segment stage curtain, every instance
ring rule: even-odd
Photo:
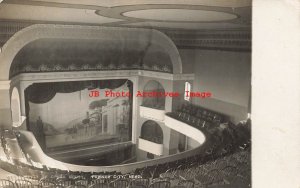
[[[123,85],[127,82],[127,79],[117,79],[115,80],[111,80],[89,81],[83,81],[67,82],[45,83],[35,83],[27,88],[25,91],[26,95],[28,96],[28,100],[33,103],[39,104],[46,103],[53,99],[53,98],[56,94],[57,93],[72,93],[78,91],[80,91],[87,88],[88,89],[92,90],[93,89],[114,89],[119,87]]]
[[[28,100],[33,103],[39,104],[46,103],[52,99],[53,99],[57,92],[56,89],[53,84],[34,84],[30,86],[25,90],[25,91]]]

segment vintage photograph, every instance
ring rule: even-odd
[[[245,188],[252,187],[251,150],[252,58],[252,1],[220,0],[116,0],[112,1],[98,0],[3,0],[0,5],[0,187],[7,188],[39,187],[52,188]]]

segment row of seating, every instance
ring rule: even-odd
[[[186,114],[199,119],[202,119],[208,122],[215,123],[221,123],[225,122],[228,118],[224,115],[221,114],[207,109],[193,104],[191,103],[184,103],[180,106],[181,107],[174,112],[180,113],[179,114],[179,116]]]
[[[0,187],[3,188],[170,188],[171,184],[170,180],[166,178],[158,178],[150,180],[151,179],[118,179],[111,181],[104,179],[94,180],[89,183],[84,180],[78,180],[74,182],[70,181],[60,181],[56,182],[44,181],[43,180],[36,182],[24,178],[20,178],[14,181],[6,179],[0,179]],[[194,187],[195,182],[190,180],[181,180],[174,186],[182,186],[186,188],[190,188]]]
[[[206,119],[201,118],[203,117],[197,117],[190,114],[188,114],[179,110],[180,111],[170,112],[166,114],[166,115],[178,120],[186,123],[202,131],[206,136],[210,136],[215,138],[218,139],[222,139],[219,141],[228,143],[231,142],[231,144],[248,143],[248,146],[251,136],[251,128],[248,126],[252,123],[249,121],[242,123],[237,124],[239,125],[235,125],[229,121],[220,123],[216,122],[209,121]],[[192,107],[195,108],[197,107]]]
[[[250,141],[251,135],[250,126],[250,122],[247,122],[235,125],[229,122],[224,122],[224,117],[220,118],[213,118],[212,114],[212,112],[208,112],[208,116],[214,119],[210,120],[209,118],[204,119],[203,114],[207,114],[199,107],[198,111],[201,115],[190,112],[198,108],[192,104],[188,106],[184,106],[180,111],[168,113],[167,115],[184,122],[200,130],[205,134],[207,141],[202,145],[198,154],[190,157],[162,164],[152,165],[137,169],[130,174],[138,175],[144,179],[148,179],[150,183],[146,187],[153,183],[152,181],[158,178],[162,178],[161,174],[175,174],[174,178],[181,172],[181,178],[176,178],[182,180],[198,180],[195,178],[191,179],[182,175],[186,172],[191,172],[194,166],[199,166],[212,163],[217,160],[225,158],[237,152],[250,150]],[[21,154],[27,159],[21,161],[22,157],[12,159],[11,146],[7,141],[16,139],[19,143],[19,147],[14,147],[14,150],[19,150],[24,151],[22,144],[18,139],[19,135],[18,132],[5,130],[1,132],[1,140],[0,155],[2,150],[7,160],[1,160],[0,162],[12,172],[20,176],[31,176],[23,181],[28,181],[37,185],[43,182],[53,183],[56,186],[79,186],[79,181],[81,186],[91,186],[100,187],[96,185],[96,181],[103,181],[103,179],[99,180],[94,177],[102,175],[121,175],[121,173],[116,171],[112,172],[94,172],[66,171],[48,167],[42,164],[39,164],[30,159],[30,156],[25,153]],[[126,182],[121,179],[111,178],[113,179],[106,179],[104,183],[112,187],[120,182]],[[204,126],[200,126],[196,123],[199,119],[206,122],[211,123]],[[179,184],[179,180],[177,183],[172,183],[173,178],[161,180],[160,182],[164,181],[169,182],[173,185]],[[219,166],[216,171],[225,170]],[[128,186],[132,182],[130,178],[126,178],[129,181]],[[235,165],[230,165],[234,168],[238,167]],[[16,183],[16,179],[10,182]],[[207,126],[211,124],[213,126]]]
[[[29,164],[32,165],[29,160],[28,158],[21,148],[17,137],[16,136],[13,131],[7,130],[2,130],[4,131],[0,131],[0,143],[1,141],[0,148],[0,159],[9,163],[14,164],[21,162],[27,165]]]
[[[240,129],[238,128],[235,130],[231,129],[229,125],[225,130],[225,132],[223,129],[222,134],[220,134],[214,135],[215,131],[210,135],[206,135],[211,138],[211,146],[207,147],[208,148],[203,147],[203,153],[198,155],[176,161],[163,164],[156,165],[144,167],[145,168],[138,169],[133,173],[136,174],[140,174],[142,177],[151,179],[159,177],[159,175],[165,171],[165,169],[183,167],[183,166],[188,167],[191,162],[201,164],[213,159],[224,156],[231,153],[232,152],[237,148],[243,146],[240,144],[235,144],[239,142],[231,142],[235,140],[235,135],[229,132],[235,131]],[[219,137],[221,137],[221,139],[215,139]],[[250,137],[251,136],[246,137],[249,139]],[[246,149],[246,147],[245,147],[241,149]],[[218,132],[218,128],[217,131],[215,132]]]
[[[97,188],[101,187],[105,187],[109,188],[114,187],[124,187],[128,188],[133,187],[139,188],[140,187],[180,187],[191,188],[195,186],[207,186],[219,184],[232,184],[239,180],[243,182],[240,187],[250,184],[251,180],[250,166],[250,151],[249,150],[238,152],[220,159],[208,162],[201,165],[194,164],[189,164],[188,168],[180,166],[171,170],[169,169],[164,173],[160,174],[160,178],[139,178],[135,179],[127,178],[116,179],[112,178],[104,178],[94,179],[90,181],[84,177],[78,176],[71,178],[67,176],[58,178],[56,179],[45,177],[39,180],[31,177],[22,178],[11,180],[1,180],[0,183],[1,187],[54,187],[58,188],[63,187]]]
[[[161,173],[161,177],[167,177],[173,180],[190,180],[196,182],[195,184],[204,187],[211,185],[222,184],[233,184],[239,181],[240,187],[248,187],[251,181],[251,173],[250,154],[249,150],[247,151],[243,151],[227,156],[223,158],[212,161],[201,165],[193,164],[189,168],[183,169],[178,168],[175,170],[170,170],[162,174]]]

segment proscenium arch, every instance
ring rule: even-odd
[[[92,39],[115,40],[119,39],[126,40],[134,41],[136,40],[145,42],[146,45],[149,40],[154,44],[161,46],[170,57],[173,67],[173,74],[182,74],[182,65],[180,55],[174,43],[164,34],[156,30],[151,29],[131,28],[106,27],[98,26],[85,26],[65,25],[43,24],[37,24],[25,28],[19,31],[12,36],[4,45],[0,54],[0,81],[9,80],[9,74],[11,65],[15,56],[25,45],[38,39],[48,38],[57,39],[63,38],[64,39]]]

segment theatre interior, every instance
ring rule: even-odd
[[[251,22],[252,2],[248,0],[186,0],[116,0],[112,1],[98,0],[3,0],[0,5],[0,187],[100,188],[105,187],[130,188],[196,188],[251,187]]]

